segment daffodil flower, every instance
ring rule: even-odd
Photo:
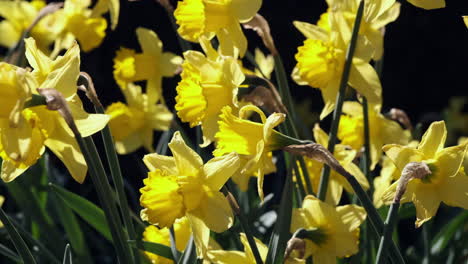
[[[80,44],[82,50],[86,52],[90,51],[99,46],[102,42],[105,36],[105,31],[107,27],[107,21],[101,16],[92,17],[92,10],[88,8],[91,4],[91,0],[65,0],[63,9],[56,12],[52,15],[56,21],[53,26],[60,32],[58,37],[55,42],[54,53],[57,54],[62,49],[69,49],[76,39]]]
[[[433,122],[423,136],[417,148],[412,148],[394,144],[386,145],[383,149],[388,157],[392,160],[400,173],[409,162],[422,162],[426,163],[432,173],[422,179],[413,179],[408,182],[407,188],[401,200],[402,203],[413,202],[416,208],[416,227],[419,227],[434,216],[441,202],[451,206],[456,206],[468,209],[468,194],[466,191],[468,187],[468,177],[461,168],[468,144],[463,144],[451,147],[444,148],[447,133],[444,121]],[[392,203],[399,180],[388,188],[382,196],[382,200],[387,204]]]
[[[46,5],[45,1],[38,0],[34,0],[30,2],[21,1],[0,0],[0,16],[4,18],[4,20],[0,22],[0,45],[10,48],[17,44],[23,33],[33,22],[42,8]],[[47,16],[31,29],[30,35],[37,40],[39,46],[43,51],[47,51],[50,44],[54,42],[57,34],[50,25],[53,21],[52,16]]]
[[[252,264],[256,264],[256,261],[249,243],[248,243],[246,235],[244,233],[240,233],[240,240],[244,248],[244,252],[240,251],[211,250],[207,254],[209,259],[212,263],[227,264],[239,263]],[[260,255],[263,261],[265,261],[268,251],[268,247],[261,242],[261,241],[256,238],[254,238],[257,247]]]
[[[239,173],[233,174],[233,179],[238,185],[241,190],[246,191],[248,186],[248,181],[251,176],[257,176],[257,187],[260,198],[263,199],[263,187],[264,175],[270,173],[275,172],[276,168],[272,161],[272,151],[283,147],[280,137],[280,133],[273,129],[285,120],[285,115],[281,113],[273,113],[267,119],[263,112],[257,107],[252,105],[243,106],[239,111],[239,117],[233,114],[231,107],[227,106],[223,107],[220,117],[219,126],[219,132],[216,133],[216,148],[213,153],[214,156],[220,156],[234,151],[240,155],[241,164]],[[260,117],[262,123],[253,122],[247,119],[251,112],[257,113]]]
[[[408,2],[417,7],[419,7],[427,10],[444,8],[446,5],[445,0],[407,0]]]
[[[348,257],[358,252],[359,248],[359,227],[366,218],[366,212],[362,207],[355,205],[349,205],[334,207],[321,201],[313,196],[309,195],[305,197],[301,208],[293,210],[290,229],[292,233],[301,228],[308,230],[314,230],[316,234],[314,241],[305,238],[306,246],[305,258],[313,255],[313,262],[324,264],[336,263],[336,258]]]
[[[98,0],[92,11],[91,17],[99,17],[108,12],[110,13],[111,27],[114,31],[118,23],[119,14],[120,10],[120,1],[118,0]]]
[[[177,92],[175,108],[180,119],[184,122],[189,122],[191,127],[201,125],[204,141],[202,146],[207,146],[214,140],[215,134],[218,130],[218,122],[221,109],[225,106],[229,106],[236,109],[238,107],[237,100],[237,96],[238,88],[245,78],[235,58],[220,56],[206,42],[202,42],[206,55],[196,51],[188,51],[184,53],[183,71],[181,75],[182,79],[176,87]]]
[[[199,38],[204,36],[210,39],[215,35],[219,39],[221,55],[236,57],[238,53],[242,58],[247,50],[247,40],[243,33],[239,23],[244,23],[250,21],[261,7],[262,0],[234,0],[226,1],[218,0],[214,1],[208,0],[186,0],[179,1],[174,14],[177,24],[179,25],[178,32],[184,39],[194,42],[199,42]]]
[[[156,33],[148,29],[139,27],[136,31],[138,41],[142,49],[142,53],[137,53],[133,50],[124,48],[120,49],[114,59],[114,77],[122,90],[126,89],[128,83],[133,82],[147,80],[146,91],[149,103],[153,104],[163,99],[162,94],[162,77],[171,77],[175,75],[177,69],[182,62],[182,58],[170,52],[162,52],[163,45]]]
[[[154,130],[164,131],[169,129],[173,116],[164,104],[152,104],[148,102],[148,96],[143,94],[140,86],[129,83],[127,88],[124,92],[127,104],[121,102],[113,103],[106,109],[106,113],[110,116],[109,126],[115,141],[116,150],[120,154],[127,154],[134,151],[143,145],[148,152],[154,152],[153,145],[153,134]]]
[[[341,31],[351,32],[351,29],[347,23],[339,23],[341,13],[335,13],[331,16],[330,23],[330,29],[326,30],[318,26],[303,22],[295,21],[294,24],[299,31],[307,38],[303,46],[299,47],[296,56],[297,64],[292,73],[292,77],[299,85],[308,85],[320,89],[325,105],[320,115],[320,119],[324,118],[333,111],[344,66],[346,50],[350,39],[345,39]],[[373,67],[368,62],[372,54],[371,50],[362,44],[362,40],[358,40],[358,47],[353,58],[348,84],[361,94],[364,95],[371,104],[381,104],[381,86],[379,78]]]
[[[173,226],[176,245],[177,250],[183,251],[192,233],[189,220],[185,217],[176,220]],[[146,241],[160,244],[170,246],[170,231],[168,227],[163,228],[159,228],[154,225],[149,225],[144,229],[142,240]],[[171,260],[163,257],[149,252],[145,250],[145,255],[151,262],[155,264],[170,264],[175,263]]]
[[[374,0],[365,3],[364,12],[360,27],[359,33],[369,42],[373,49],[373,53],[372,57],[375,61],[381,59],[383,52],[383,36],[381,29],[389,23],[393,22],[398,18],[400,11],[400,4],[394,0]],[[330,19],[329,14],[331,13],[340,12],[344,14],[337,17],[336,21],[339,23],[347,23],[348,27],[352,27],[354,22],[360,1],[361,0],[338,1],[340,0],[327,0],[329,8],[328,12],[324,15],[321,16],[320,21],[316,24],[325,29],[331,29],[328,24]],[[343,30],[338,33],[344,34],[343,39],[351,39],[351,31]]]
[[[340,164],[357,179],[360,184],[365,190],[369,188],[369,184],[365,176],[359,168],[353,161],[356,156],[356,151],[348,148],[338,143],[335,147],[334,155]],[[354,193],[352,188],[344,177],[333,170],[330,175],[329,187],[325,201],[330,204],[337,205],[341,198],[344,187],[348,193]],[[323,164],[317,161],[311,159],[305,158],[306,164],[313,187],[314,190],[318,190]],[[313,130],[315,141],[325,147],[328,145],[328,136],[317,124]]]
[[[156,154],[147,154],[143,159],[150,172],[144,182],[144,187],[140,189],[141,193],[140,203],[144,209],[140,212],[142,219],[162,227],[170,227],[176,219],[187,216],[194,221],[199,221],[215,232],[223,232],[233,224],[233,214],[226,198],[219,190],[239,167],[239,159],[237,154],[233,153],[223,156],[214,158],[204,164],[199,155],[186,145],[178,130],[168,145],[172,152],[173,157]]]
[[[85,180],[87,165],[72,132],[62,117],[55,111],[48,110],[45,105],[41,105],[20,110],[20,116],[18,120],[4,118],[0,114],[0,154],[3,160],[1,177],[4,181],[8,182],[13,180],[36,162],[44,150],[44,146],[48,147],[65,165],[74,179],[81,183]],[[25,76],[31,76],[24,79],[19,85],[27,86],[33,93],[37,93],[36,89],[46,87],[55,89],[62,93],[70,108],[78,128],[82,136],[89,136],[102,129],[107,123],[109,119],[108,115],[94,114],[88,114],[83,110],[81,101],[76,93],[80,61],[78,45],[75,43],[64,55],[52,60],[38,49],[34,39],[28,37],[26,41],[26,58],[34,70]],[[0,75],[2,82],[7,75]],[[24,100],[13,97],[12,100]],[[9,86],[2,86],[2,89]]]
[[[380,105],[369,106],[369,122],[371,165],[371,170],[373,170],[379,161],[382,154],[382,146],[385,144],[390,144],[392,143],[405,145],[409,143],[411,136],[410,132],[401,128],[401,126],[396,122],[385,118],[380,112]],[[364,143],[364,126],[362,105],[357,102],[345,102],[343,106],[343,113],[345,114],[341,118],[338,130],[338,137],[341,141],[341,144],[350,146],[354,149],[359,151]]]

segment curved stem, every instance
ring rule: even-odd
[[[400,204],[401,203],[395,202],[391,204],[390,208],[384,228],[383,235],[380,240],[380,242],[377,254],[376,263],[378,264],[382,264],[386,262],[386,257],[388,250],[389,243],[392,241],[392,235],[395,224],[398,222],[398,211]]]

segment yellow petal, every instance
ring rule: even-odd
[[[3,38],[0,38],[0,45],[4,46],[5,47],[13,47],[19,40],[21,36],[21,32],[16,29],[12,23],[7,20],[4,20],[0,22],[0,34]]]
[[[393,4],[392,6],[379,16],[373,21],[372,26],[377,29],[379,29],[390,23],[395,21],[398,17],[400,13],[400,10],[401,4],[392,0]]]
[[[416,208],[416,213],[417,219],[415,223],[417,229],[424,223],[431,219],[436,213],[441,201],[438,194],[438,190],[423,184],[419,184],[418,188],[416,189],[412,199],[414,204]]]
[[[248,22],[249,20],[253,18],[260,8],[262,4],[262,0],[232,0],[231,3],[231,7],[237,19],[242,23]]]
[[[366,97],[370,104],[381,104],[382,100],[381,96],[382,90],[379,78],[377,74],[372,66],[366,62],[356,58],[353,61],[349,78],[349,82],[351,86],[364,96]]]
[[[418,162],[423,160],[424,158],[424,154],[417,150],[409,147],[406,147],[394,144],[389,144],[391,145],[384,145],[383,150],[386,154],[393,162],[395,165],[400,171],[401,172],[406,165],[410,162]]]
[[[456,146],[446,148],[436,154],[436,161],[434,165],[436,166],[436,173],[444,177],[451,177],[455,175],[459,171],[463,161],[466,151],[468,145],[465,144]]]
[[[149,170],[152,171],[159,169],[165,171],[166,171],[171,175],[177,175],[178,172],[177,169],[174,157],[170,156],[168,156],[160,155],[156,153],[151,153],[153,154],[148,154],[143,157],[143,161]]]
[[[446,139],[447,133],[444,121],[440,121],[436,122],[433,122],[424,134],[418,148],[425,156],[428,159],[435,157],[436,153],[443,149]]]
[[[357,229],[364,221],[367,215],[365,209],[362,207],[355,205],[347,205],[343,206],[337,206],[336,210],[339,216],[343,222],[347,227],[349,232],[351,232]]]
[[[435,9],[444,8],[446,4],[445,5],[445,0],[409,0],[407,1],[415,6],[428,10]]]
[[[143,140],[139,133],[134,132],[129,134],[126,137],[119,140],[116,139],[115,144],[116,150],[120,155],[124,155],[135,151],[139,148],[143,146]]]
[[[324,119],[327,116],[335,109],[335,103],[339,88],[339,80],[337,79],[332,79],[327,85],[324,89],[320,89],[322,93],[322,95],[325,105],[320,114],[320,120]]]
[[[442,183],[438,190],[442,201],[446,204],[450,206],[459,207],[466,209],[468,209],[468,192],[467,188],[468,184],[468,177],[465,173],[460,171],[456,175],[452,177],[448,177],[443,184]]]
[[[160,68],[161,66],[161,74],[165,77],[170,77],[174,76],[177,70],[181,65],[183,61],[182,57],[176,55],[170,52],[164,52],[161,57]]]
[[[59,118],[61,119],[56,119],[58,123],[55,128],[52,134],[46,139],[45,144],[64,164],[67,168],[73,178],[79,183],[83,183],[85,179],[87,171],[87,165],[85,161],[84,157],[73,135],[70,135],[66,128],[68,127],[63,118]]]
[[[77,95],[72,101],[68,101],[69,106],[71,110],[77,126],[83,138],[84,137],[91,136],[97,132],[102,130],[107,124],[111,116],[104,114],[89,114],[84,111],[81,101]]]
[[[173,155],[180,175],[191,176],[197,175],[200,169],[202,169],[203,163],[201,158],[194,150],[187,146],[179,131],[176,131],[173,136],[172,140],[168,145],[171,150]]]
[[[162,51],[162,42],[154,31],[141,27],[140,27],[136,29],[136,32],[138,40],[138,41],[144,53],[148,53],[155,57],[155,60],[158,60],[160,58]]]
[[[320,127],[318,123],[314,126],[313,130],[314,138],[317,143],[327,148],[328,144],[328,136]]]
[[[190,211],[190,213],[196,216],[204,222],[209,229],[215,232],[219,233],[223,232],[232,226],[233,222],[233,213],[229,204],[226,198],[223,194],[218,191],[214,191],[212,192],[206,192],[205,199],[201,203],[199,207],[194,210]]]
[[[311,39],[317,39],[326,42],[329,40],[328,33],[323,29],[315,25],[309,23],[297,21],[292,22],[294,25],[306,38]]]
[[[14,165],[14,163],[7,160],[3,160],[2,163],[1,173],[1,177],[4,182],[10,182],[17,178],[19,176],[26,171],[29,167],[27,167],[19,168]]]
[[[89,18],[79,12],[69,17],[67,27],[70,32],[74,35],[79,42],[83,51],[88,52],[97,47],[101,44],[105,36],[105,31],[107,27],[107,22],[104,18],[100,17],[96,18]]]
[[[189,213],[188,212],[187,217],[190,223],[193,233],[193,237],[196,248],[197,256],[199,258],[205,258],[207,252],[207,248],[210,238],[210,231],[206,225],[203,220],[202,220],[196,216]]]
[[[236,251],[214,250],[209,250],[208,255],[209,259],[214,263],[224,264],[241,263],[248,263],[248,260],[245,253],[240,251]]]
[[[152,77],[148,79],[147,84],[147,89],[148,103],[151,104],[157,103],[160,100],[164,102],[164,100],[162,92],[162,76],[158,75],[153,75]]]
[[[205,183],[213,190],[220,190],[221,188],[232,175],[239,169],[240,161],[237,153],[233,152],[223,156],[213,158],[205,164],[203,168],[206,179],[205,178]]]

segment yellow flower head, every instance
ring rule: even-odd
[[[257,263],[253,254],[252,250],[245,234],[241,232],[240,237],[241,242],[244,247],[244,252],[240,251],[212,250],[208,251],[208,256],[209,260],[213,263],[226,264],[238,263],[253,264]],[[268,247],[255,237],[254,239],[257,247],[262,260],[265,261],[267,256],[268,251]]]
[[[83,51],[88,52],[99,46],[102,42],[105,36],[105,31],[107,27],[107,21],[100,15],[93,14],[92,10],[88,8],[91,4],[91,0],[65,0],[63,9],[56,12],[52,15],[56,21],[55,21],[53,25],[60,33],[55,42],[54,52],[56,53],[62,49],[66,49],[70,48],[74,40],[77,40],[80,44]]]
[[[292,77],[299,85],[308,85],[321,90],[325,105],[319,118],[324,119],[335,107],[335,101],[339,88],[339,84],[343,70],[346,49],[350,38],[346,38],[339,32],[344,31],[352,31],[346,23],[339,23],[340,13],[337,13],[330,17],[330,30],[326,30],[314,25],[303,22],[294,21],[294,25],[307,38],[303,46],[299,47],[296,56],[297,64],[292,73]],[[352,64],[348,83],[358,92],[365,96],[371,104],[381,104],[381,84],[376,72],[368,62],[370,58],[369,53],[366,49],[357,49]]]
[[[143,145],[149,152],[154,152],[153,147],[153,134],[154,130],[164,131],[169,129],[173,116],[164,104],[152,104],[148,102],[148,96],[142,93],[141,87],[133,84],[129,83],[127,89],[123,91],[126,98],[127,104],[119,102],[111,104],[105,112],[110,116],[109,126],[115,141],[116,150],[120,154],[127,154],[134,151]]]
[[[243,33],[239,23],[245,23],[252,19],[260,8],[263,0],[217,0],[213,1],[207,0],[185,0],[179,2],[174,13],[178,26],[179,24],[178,32],[184,39],[194,42],[198,42],[200,37],[204,36],[211,39],[215,34],[219,40],[221,53],[224,55],[236,57],[239,53],[241,57],[245,54],[247,47],[247,41]]]
[[[371,165],[371,170],[373,170],[379,161],[382,154],[382,146],[385,144],[389,144],[393,143],[405,145],[409,143],[411,136],[410,132],[401,128],[401,126],[396,122],[385,118],[380,112],[380,106],[369,107],[369,121],[370,143]],[[338,130],[338,137],[341,141],[341,144],[350,146],[359,152],[364,143],[364,133],[363,110],[362,105],[357,102],[345,102],[343,106],[343,113],[345,114],[341,118]]]
[[[177,251],[183,251],[192,233],[189,221],[189,219],[185,217],[176,220],[173,225]],[[159,228],[154,225],[148,225],[143,233],[143,240],[146,241],[165,245],[170,247],[170,233],[169,228]],[[149,252],[145,252],[145,254],[150,261],[155,264],[170,264],[175,263],[171,260]]]
[[[231,107],[225,106],[222,110],[219,123],[219,132],[216,133],[216,139],[217,143],[216,148],[213,153],[214,156],[220,156],[231,152],[235,152],[239,154],[241,159],[241,170],[233,176],[233,180],[238,184],[241,189],[245,191],[247,188],[249,178],[254,175],[258,177],[257,184],[260,198],[263,199],[263,183],[264,175],[276,171],[276,167],[272,162],[272,156],[271,152],[282,147],[282,143],[278,138],[280,133],[272,129],[284,121],[286,115],[279,113],[273,113],[267,119],[263,112],[257,107],[252,105],[241,107],[238,117],[233,114]],[[253,122],[247,119],[248,115],[252,111],[256,113],[260,116],[262,123]]]
[[[26,97],[15,98],[11,93],[12,99],[18,102],[13,109],[18,109],[17,118],[4,119],[3,108],[0,117],[1,126],[0,130],[1,136],[0,150],[3,159],[1,176],[4,181],[12,181],[30,166],[36,162],[44,150],[44,146],[48,147],[58,158],[62,160],[74,179],[81,183],[85,180],[87,165],[72,132],[62,117],[55,111],[48,110],[44,105],[22,109]],[[76,124],[82,136],[89,136],[100,130],[106,125],[109,118],[107,115],[89,114],[84,111],[80,100],[76,93],[80,62],[78,45],[75,43],[64,55],[52,60],[39,50],[34,39],[28,37],[26,41],[26,58],[33,69],[32,73],[26,73],[22,69],[16,71],[19,76],[24,76],[16,83],[22,88],[16,89],[28,95],[27,89],[33,93],[37,93],[36,89],[44,87],[57,89],[64,96],[70,108]],[[2,82],[7,75],[1,74]],[[1,87],[2,90],[10,87],[6,85]],[[9,86],[15,83],[9,82]]]
[[[417,7],[419,7],[427,10],[444,8],[446,5],[445,0],[408,0],[408,2]]]
[[[199,219],[210,229],[216,232],[222,232],[231,226],[233,222],[233,215],[228,202],[224,195],[219,191],[224,184],[239,167],[239,159],[237,154],[233,153],[220,157],[214,158],[204,164],[199,155],[186,145],[179,132],[176,132],[168,145],[174,157],[163,156],[158,154],[147,154],[143,160],[149,169],[148,178],[144,180],[144,187],[140,189],[141,193],[140,202],[143,208],[141,215],[142,219],[162,227],[170,227],[176,219],[185,215]]]
[[[39,0],[34,0],[30,2],[24,1],[8,1],[2,0],[0,3],[0,16],[4,18],[4,20],[0,22],[0,45],[10,48],[17,44],[20,40],[23,33],[32,23],[37,16],[39,12],[45,5],[45,1]],[[38,42],[38,46],[44,51],[48,50],[48,47],[55,39],[58,33],[49,25],[54,22],[52,16],[46,16],[36,25],[31,29],[30,36],[34,37]]]
[[[349,205],[334,207],[321,201],[313,196],[309,195],[305,197],[301,208],[293,210],[291,226],[290,231],[295,232],[298,228],[303,228],[307,230],[314,230],[315,235],[313,240],[306,238],[306,248],[305,259],[312,254],[314,263],[336,263],[336,257],[348,257],[358,252],[359,248],[359,227],[366,218],[366,212],[362,207],[354,205]]]
[[[424,135],[417,148],[413,148],[394,144],[386,145],[383,149],[388,157],[393,161],[400,174],[404,167],[410,162],[423,162],[427,164],[432,173],[421,179],[413,179],[409,181],[406,191],[401,200],[402,203],[413,202],[416,208],[416,227],[420,227],[425,222],[431,219],[435,214],[441,202],[447,203],[447,205],[460,207],[468,209],[468,177],[461,168],[468,144],[463,144],[451,147],[444,148],[447,133],[444,121],[433,122]],[[388,204],[393,200],[399,180],[388,188],[382,197],[383,202]]]
[[[245,78],[235,58],[219,56],[208,44],[204,49],[208,56],[196,51],[188,51],[184,53],[183,71],[181,75],[182,79],[176,88],[177,92],[175,108],[180,119],[184,122],[189,122],[191,127],[201,125],[204,141],[203,146],[207,145],[214,140],[215,133],[219,130],[217,124],[222,107],[229,106],[237,108],[237,94],[238,88]]]
[[[356,151],[348,149],[345,145],[337,144],[335,147],[334,155],[340,164],[357,179],[361,186],[366,190],[369,188],[369,184],[365,176],[359,168],[353,161],[356,156]],[[331,171],[329,185],[325,201],[330,204],[335,205],[339,203],[344,187],[347,192],[354,193],[352,188],[344,177],[336,172]],[[317,161],[311,159],[305,158],[305,160],[309,175],[312,184],[313,190],[318,190],[323,164]],[[313,130],[315,141],[325,147],[328,145],[328,136],[317,124]]]
[[[139,27],[136,31],[137,38],[142,49],[142,53],[137,53],[132,49],[121,48],[114,59],[114,77],[123,91],[127,88],[128,83],[133,82],[147,80],[146,91],[150,103],[155,103],[160,100],[163,100],[162,93],[162,77],[173,77],[177,69],[182,62],[182,58],[172,53],[162,51],[162,43],[156,33],[151,30]]]
[[[400,4],[394,0],[373,0],[375,1],[365,3],[363,17],[360,26],[360,37],[364,38],[360,44],[370,45],[367,50],[374,60],[378,60],[382,57],[383,51],[383,36],[381,29],[390,23],[396,20],[399,15],[400,9]],[[347,27],[352,28],[353,26],[360,1],[358,0],[347,0],[343,1],[335,0],[327,0],[329,8],[327,12],[323,14],[317,24],[319,26],[327,30],[331,30],[330,19],[334,19],[337,23],[347,24]],[[349,39],[352,31],[342,30],[338,34],[342,34],[344,39]]]

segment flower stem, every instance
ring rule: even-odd
[[[250,228],[247,218],[242,210],[239,206],[236,199],[230,190],[232,189],[231,187],[233,184],[230,178],[227,183],[223,186],[222,191],[228,198],[232,209],[237,217],[242,227],[257,264],[263,264],[263,262],[260,254],[254,239],[253,234]]]
[[[372,181],[370,173],[371,155],[370,150],[370,135],[369,118],[368,103],[366,97],[363,97],[362,106],[363,104],[364,137],[364,148],[363,167],[362,165],[363,172],[367,179],[369,183],[372,183]],[[370,184],[369,194],[370,193],[372,193],[371,188],[372,190],[372,184]]]
[[[336,100],[336,105],[333,114],[333,119],[329,135],[328,150],[332,153],[334,153],[334,150],[337,139],[337,134],[340,120],[342,112],[342,108],[344,101],[346,89],[350,73],[353,58],[357,43],[358,35],[359,30],[361,21],[363,16],[364,4],[364,0],[361,0],[358,8],[351,38],[350,43],[347,50],[343,72],[341,78],[339,90]],[[324,201],[326,196],[330,174],[330,167],[325,165],[322,173],[319,185],[318,196],[320,200]]]
[[[395,224],[398,222],[398,211],[400,204],[399,202],[393,202],[390,207],[384,227],[383,236],[381,236],[379,247],[378,249],[376,263],[378,264],[382,264],[386,262],[386,257],[388,249],[389,244],[392,240],[392,235]]]

